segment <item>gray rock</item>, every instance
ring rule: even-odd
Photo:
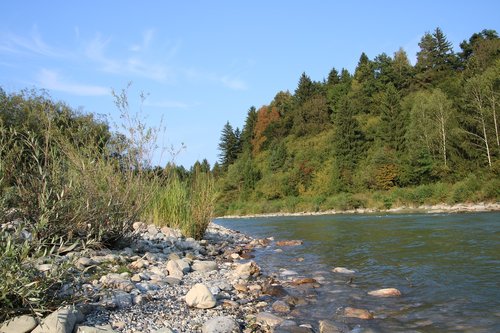
[[[9,321],[5,322],[0,325],[0,333],[22,333],[31,332],[38,324],[35,318],[31,316],[27,315],[23,315],[10,319]]]
[[[258,276],[260,273],[260,269],[258,265],[253,261],[243,264],[237,264],[235,268],[234,273],[236,276],[240,278],[247,279],[251,276]]]
[[[182,279],[183,275],[184,275],[183,270],[179,267],[178,262],[182,261],[180,260],[169,260],[167,264],[168,275],[175,278]]]
[[[277,300],[279,301],[274,302],[272,306],[272,308],[275,312],[282,313],[286,313],[290,311],[290,306],[286,303],[283,301]]]
[[[199,283],[193,286],[186,295],[185,299],[188,306],[193,307],[204,309],[213,308],[216,304],[216,300],[206,285]]]
[[[256,322],[270,327],[272,328],[276,327],[281,324],[284,320],[284,319],[277,316],[268,312],[262,312],[257,314],[256,318]]]
[[[98,263],[90,258],[84,257],[80,257],[75,263],[76,268],[80,269],[78,270],[83,270],[86,268],[96,264]]]
[[[150,225],[147,227],[147,231],[150,236],[155,236],[157,235],[159,231],[157,227],[153,225]]]
[[[83,314],[72,306],[66,306],[52,313],[45,318],[40,324],[40,325],[33,330],[32,333],[72,333],[74,328],[76,324],[84,320]]]
[[[218,267],[216,262],[214,261],[194,261],[194,262],[192,265],[192,269],[195,271],[203,272],[207,272],[215,270],[217,270]]]
[[[191,270],[190,261],[185,258],[184,259],[180,259],[175,261],[184,274],[186,274],[190,272]]]
[[[345,333],[349,331],[349,327],[346,325],[342,323],[335,323],[331,321],[327,320],[323,320],[319,321],[319,327],[320,333]]]
[[[233,318],[225,316],[220,316],[209,320],[203,325],[202,329],[202,333],[240,333],[240,328],[237,322]]]
[[[122,309],[130,307],[132,304],[132,295],[126,292],[118,290],[112,292],[101,300],[102,305],[109,308],[117,308]]]

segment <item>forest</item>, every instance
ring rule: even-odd
[[[401,48],[391,55],[383,53],[371,59],[363,52],[353,73],[333,68],[322,81],[314,81],[305,73],[301,74],[295,92],[279,91],[271,102],[258,108],[250,107],[241,130],[227,122],[222,130],[219,144],[220,158],[212,170],[217,180],[219,193],[217,215],[282,212],[319,211],[333,209],[342,210],[360,208],[386,208],[427,204],[490,201],[497,201],[500,196],[500,145],[498,115],[500,104],[500,38],[495,30],[482,30],[461,43],[457,53],[441,29],[437,28],[420,39],[416,63],[412,65],[406,52]]]

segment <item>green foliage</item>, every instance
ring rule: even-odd
[[[441,28],[423,35],[420,42],[416,65],[412,66],[405,51],[399,48],[392,57],[383,53],[371,60],[364,52],[360,57],[354,73],[333,68],[323,82],[316,82],[303,72],[294,93],[278,92],[273,100],[258,111],[249,112],[244,130],[246,141],[251,140],[252,158],[241,153],[226,174],[219,179],[220,194],[218,212],[256,212],[336,209],[366,206],[381,208],[473,200],[499,201],[498,192],[492,184],[498,184],[498,169],[500,154],[500,134],[498,114],[500,97],[500,40],[495,30],[484,30],[473,35],[461,44],[462,53],[456,54]],[[471,175],[477,176],[477,185],[468,190],[464,182]]]

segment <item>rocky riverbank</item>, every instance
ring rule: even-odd
[[[101,333],[122,332],[202,332],[206,333],[255,332],[346,332],[350,329],[344,324],[325,320],[318,322],[316,327],[298,322],[295,318],[301,307],[307,306],[314,296],[314,289],[320,286],[318,281],[310,277],[293,276],[283,281],[261,274],[260,268],[252,259],[252,251],[269,246],[274,239],[254,239],[212,223],[201,241],[182,237],[178,231],[170,228],[159,228],[138,222],[134,226],[136,238],[129,246],[119,250],[105,250],[75,249],[61,256],[59,262],[70,262],[74,281],[64,284],[59,293],[69,295],[82,301],[61,308],[43,319],[26,316],[21,316],[0,325],[0,333],[15,332]],[[345,317],[369,318],[370,314],[365,310],[346,308]],[[282,247],[300,245],[299,241],[273,244]],[[51,267],[40,267],[41,271]]]
[[[387,214],[396,213],[400,214],[407,213],[464,213],[500,211],[500,202],[490,203],[481,202],[479,203],[461,203],[452,205],[446,204],[411,206],[404,206],[387,209],[367,208],[362,208],[347,210],[330,210],[314,212],[282,212],[259,214],[237,215],[229,215],[217,217],[222,219],[227,218],[244,218],[267,217],[292,216],[314,216],[325,215],[348,214],[364,214],[387,213]]]

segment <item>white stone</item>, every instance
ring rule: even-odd
[[[190,291],[186,294],[185,299],[188,306],[193,307],[204,309],[213,308],[216,304],[216,300],[206,285],[199,283],[193,286]]]

